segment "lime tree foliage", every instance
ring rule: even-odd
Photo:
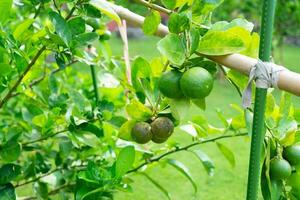
[[[252,32],[253,24],[244,19],[211,23],[212,12],[223,2],[200,0],[164,0],[160,2],[134,1],[144,6],[147,13],[143,28],[146,34],[155,34],[161,19],[158,10],[170,15],[168,25],[170,32],[156,44],[161,56],[150,60],[139,56],[130,59],[130,71],[123,57],[112,55],[109,43],[109,33],[106,29],[106,23],[113,20],[121,27],[123,23],[108,2],[101,0],[22,0],[18,1],[0,0],[0,183],[0,200],[14,200],[21,196],[20,191],[29,189],[29,195],[22,199],[70,199],[83,200],[112,199],[116,191],[133,192],[131,174],[141,174],[164,194],[167,200],[173,198],[162,185],[147,174],[147,168],[156,163],[175,169],[189,180],[196,194],[197,185],[186,164],[172,158],[173,153],[181,151],[194,155],[204,167],[208,174],[213,175],[215,166],[213,160],[196,146],[213,141],[231,165],[235,166],[234,152],[222,143],[221,139],[251,135],[252,109],[243,110],[239,105],[231,105],[239,113],[227,118],[219,111],[215,112],[224,126],[214,127],[204,115],[189,116],[192,120],[182,123],[190,107],[199,107],[204,110],[207,106],[205,100],[212,90],[217,71],[222,71],[235,90],[240,94],[248,79],[236,72],[228,70],[207,59],[205,57],[238,53],[257,58],[259,35]],[[265,122],[267,133],[264,145],[263,164],[261,187],[265,199],[299,199],[300,192],[299,134],[300,110],[291,105],[291,95],[283,94],[278,106],[270,90],[268,96]],[[190,143],[183,145],[171,139],[176,129],[180,129],[190,135]]]

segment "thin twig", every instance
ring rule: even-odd
[[[195,146],[202,144],[216,141],[221,139],[228,138],[237,137],[246,136],[249,134],[247,133],[239,133],[241,134],[228,135],[224,135],[217,137],[205,140],[199,141],[193,143],[180,148],[176,148],[165,153],[154,158],[150,159],[145,162],[141,164],[137,167],[133,169],[128,171],[127,174],[138,171],[138,170],[147,165],[151,163],[160,161],[163,158],[169,155],[180,151],[184,151],[187,150],[192,147]]]
[[[230,83],[234,86],[238,93],[240,97],[242,97],[242,93],[238,85],[229,77],[228,76],[223,66],[219,65],[218,65],[221,70],[225,76],[226,78],[229,82]]]
[[[144,0],[135,0],[136,2],[145,6],[154,10],[156,10],[160,12],[166,13],[167,14],[171,14],[172,12],[172,11],[160,6],[156,4],[154,4]]]
[[[63,131],[59,131],[44,137],[42,137],[38,139],[23,143],[22,142],[22,147],[24,147],[34,143],[40,142],[48,139],[49,138],[53,137],[61,133],[67,132],[69,130],[61,130]]]

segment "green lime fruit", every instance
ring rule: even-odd
[[[295,189],[299,190],[300,192],[300,174],[295,172],[287,179],[287,184]]]
[[[100,24],[97,20],[93,18],[90,18],[86,20],[86,24],[87,24],[93,28],[95,30],[99,29],[100,28]]]
[[[174,130],[174,126],[172,121],[169,118],[165,117],[158,117],[158,118],[154,120],[151,124],[151,128],[153,137],[152,136],[152,141],[158,143],[162,143],[166,141],[172,134]]]
[[[165,96],[169,98],[177,99],[182,97],[184,96],[180,88],[180,80],[182,76],[182,72],[176,70],[172,70],[164,73],[163,73],[158,82],[158,86],[161,93]]]
[[[300,165],[300,145],[298,144],[299,145],[294,145],[286,147],[283,152],[283,157],[292,165]]]
[[[180,80],[180,87],[184,95],[187,97],[195,99],[200,99],[204,98],[208,96],[212,90],[214,81],[212,76],[206,69],[198,67],[194,67],[185,72]]]
[[[132,128],[131,135],[134,141],[140,144],[144,144],[148,142],[152,139],[152,135],[151,128],[150,124],[149,124],[145,122],[139,122]]]
[[[272,159],[270,163],[270,175],[273,180],[280,180],[288,178],[291,175],[292,171],[291,164],[290,166],[289,162],[283,159],[275,158],[276,159]]]

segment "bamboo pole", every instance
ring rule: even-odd
[[[229,54],[231,55],[217,56],[208,56],[202,55],[209,59],[236,71],[240,72],[245,75],[249,75],[250,69],[257,63],[256,59],[244,55],[238,54]],[[278,84],[278,88],[285,91],[289,92],[295,95],[300,96],[300,74],[288,70],[280,72]],[[123,7],[107,2],[111,7],[119,16],[121,18],[125,20],[138,27],[142,26],[145,18]],[[160,23],[157,30],[156,35],[160,37],[163,37],[169,33],[168,27]],[[279,66],[275,64],[275,66]]]

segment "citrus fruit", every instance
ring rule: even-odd
[[[198,67],[194,67],[186,71],[183,75],[180,80],[180,87],[182,91],[185,96],[190,98],[199,99],[204,98],[209,95],[212,90],[213,86],[213,78],[212,76],[206,69]]]
[[[165,96],[169,98],[180,98],[184,96],[180,88],[180,80],[182,76],[182,74],[180,71],[174,70],[170,70],[172,71],[165,72],[160,78],[158,82],[158,86],[161,93]]]
[[[155,144],[156,143],[160,144],[161,143],[165,143],[163,142],[167,141],[168,137],[164,138],[161,138],[154,136],[153,135],[152,140]]]
[[[270,163],[270,175],[272,179],[276,180],[280,180],[288,178],[291,174],[292,173],[292,169],[288,161],[278,158],[274,158],[276,159],[272,159]]]
[[[287,179],[287,184],[296,189],[300,191],[300,174],[295,172]]]
[[[288,146],[288,147],[284,149],[283,153],[283,157],[292,165],[299,165],[300,163],[300,146],[299,144],[297,145]]]
[[[158,118],[154,120],[151,124],[151,128],[153,137],[152,136],[152,141],[157,143],[161,143],[167,140],[167,138],[171,136],[174,130],[174,126],[172,121],[169,118],[165,117],[158,117]]]
[[[145,122],[139,122],[132,128],[131,135],[133,139],[133,140],[140,144],[144,144],[150,141],[152,137],[151,127],[150,124],[149,124]]]

